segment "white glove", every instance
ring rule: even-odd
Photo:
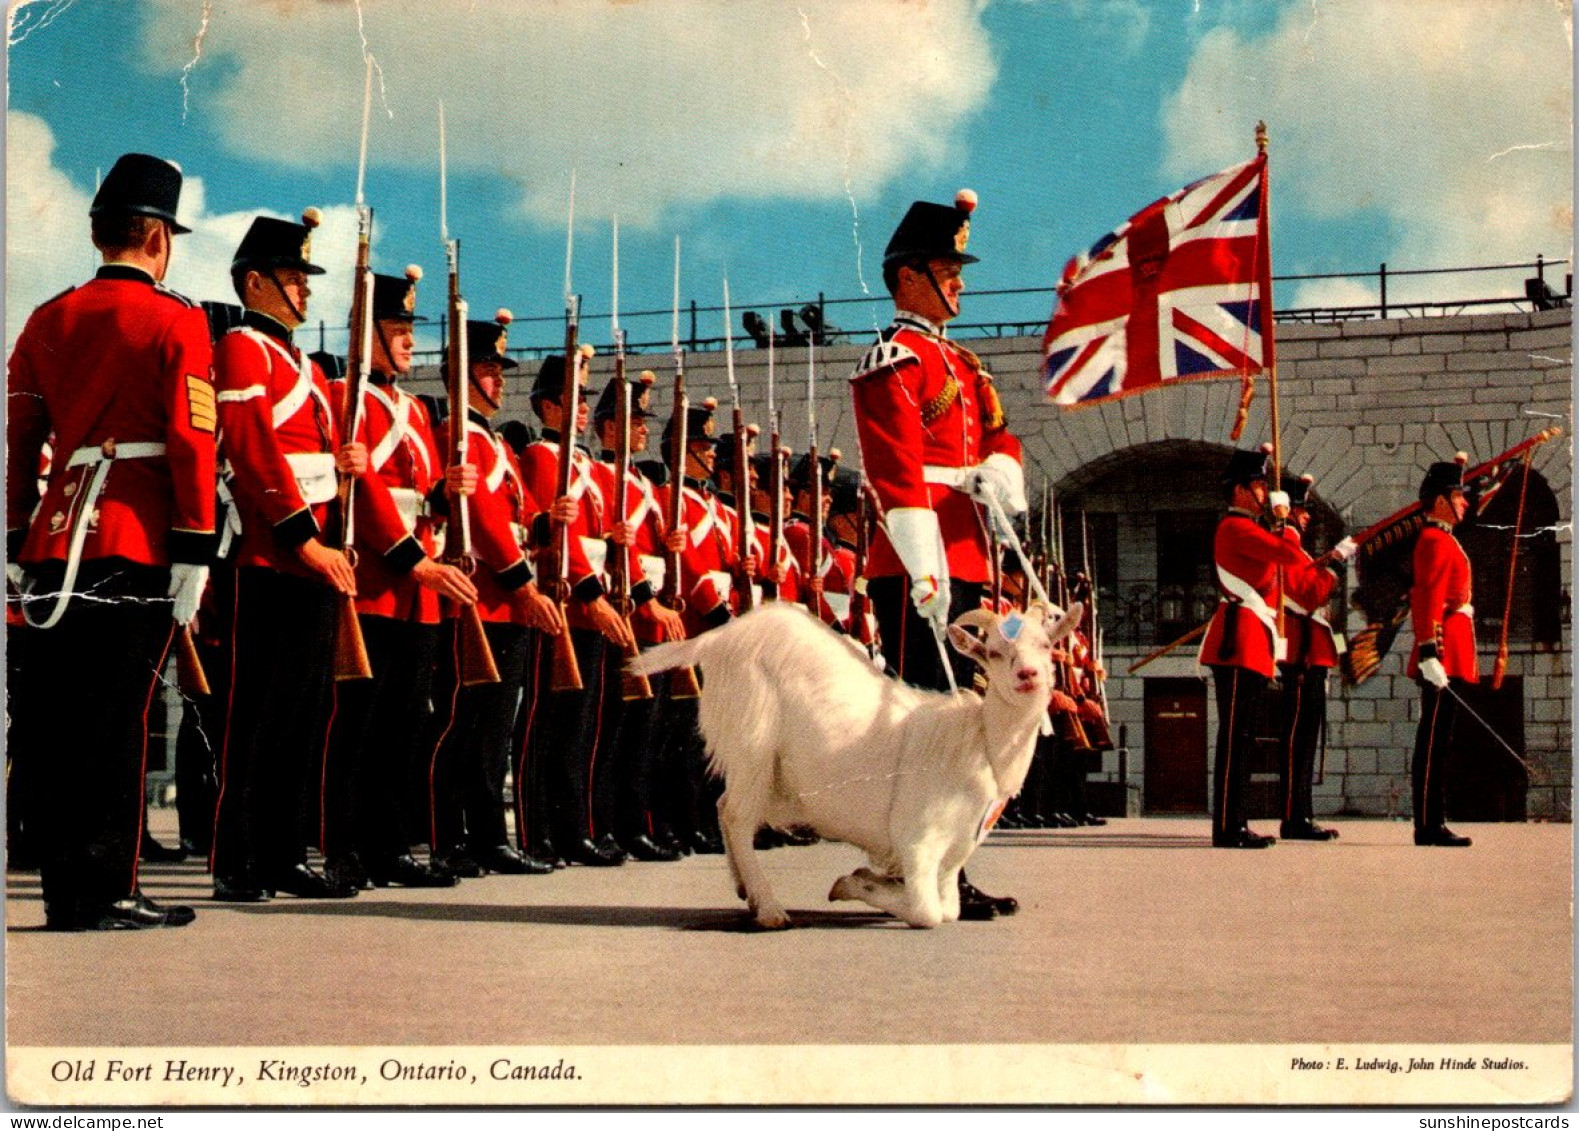
[[[1286,518],[1291,510],[1290,498],[1287,492],[1279,490],[1268,493],[1268,507],[1273,516],[1280,518]]]
[[[177,626],[184,627],[191,623],[198,611],[202,596],[208,580],[210,567],[206,565],[195,565],[183,563],[173,563],[170,567],[170,578],[169,595],[174,603],[172,615]]]
[[[1023,469],[1012,457],[996,452],[974,468],[967,482],[967,488],[972,497],[984,503],[994,499],[1009,519],[1024,513],[1028,510],[1023,487]]]
[[[912,579],[911,598],[919,615],[936,626],[940,632],[947,626],[951,597],[949,579],[927,576]]]
[[[1358,546],[1353,537],[1345,537],[1338,544],[1334,546],[1331,552],[1338,562],[1347,562],[1356,554]]]
[[[1434,657],[1420,661],[1419,672],[1422,678],[1436,688],[1443,689],[1447,687],[1449,681],[1448,676],[1440,660]]]
[[[8,585],[22,591],[25,576],[24,570],[20,563],[13,561],[7,561],[5,565],[5,574]]]

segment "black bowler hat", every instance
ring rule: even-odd
[[[1247,486],[1257,480],[1266,480],[1269,476],[1270,444],[1263,444],[1260,448],[1251,450],[1240,449],[1233,452],[1223,474],[1223,481],[1226,486]]]
[[[498,363],[502,369],[518,368],[518,363],[504,353],[507,343],[507,327],[514,319],[509,309],[500,307],[496,312],[493,320],[470,320],[466,321],[467,339],[467,358],[469,363]]]
[[[798,457],[792,462],[787,478],[787,483],[793,493],[810,488],[811,480],[808,453]],[[833,486],[836,465],[841,457],[839,449],[832,449],[825,455],[818,456],[825,491]]]
[[[652,419],[657,415],[649,410],[650,392],[657,377],[651,370],[643,370],[635,380],[627,379],[626,385],[630,398],[629,410],[631,419]],[[603,389],[596,403],[592,418],[595,423],[616,420],[618,407],[616,392],[617,384],[611,380]]]
[[[561,354],[550,354],[544,358],[530,393],[531,401],[549,400],[558,401],[563,393],[565,385],[565,361]],[[583,358],[590,358],[592,354],[592,345],[583,343],[579,349]]]
[[[711,443],[711,438],[716,427],[714,418],[717,408],[716,398],[708,397],[703,402],[689,404],[687,409],[686,424],[687,445],[698,443]],[[673,415],[666,422],[661,441],[661,450],[666,460],[670,458],[673,438]]]
[[[958,192],[952,205],[944,205],[923,201],[913,203],[894,232],[884,252],[884,266],[911,260],[949,259],[962,264],[979,262],[978,258],[965,253],[970,224],[970,216],[977,204],[976,194],[972,190],[963,189]]]
[[[309,275],[325,274],[324,268],[311,264],[311,231],[321,223],[321,213],[315,207],[303,210],[301,223],[262,216],[256,218],[238,246],[231,265],[232,275],[251,270],[262,271],[284,268],[295,269]]]
[[[1307,474],[1302,476],[1288,487],[1287,492],[1291,508],[1304,508],[1308,507],[1309,494],[1314,482],[1314,476]]]
[[[426,321],[416,315],[416,285],[423,275],[421,267],[414,264],[407,267],[403,276],[374,274],[373,303],[373,317],[375,321],[391,320],[413,323]]]
[[[1419,491],[1419,499],[1422,503],[1429,504],[1438,496],[1445,495],[1454,490],[1464,490],[1463,474],[1469,458],[1465,452],[1458,452],[1453,462],[1436,462],[1430,465],[1421,483]]]
[[[119,157],[101,184],[90,207],[90,217],[102,213],[123,212],[149,216],[167,222],[174,234],[185,234],[192,230],[177,222],[176,215],[182,183],[182,171],[172,162],[148,154],[130,153]]]

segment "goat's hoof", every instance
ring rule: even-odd
[[[847,875],[836,880],[829,892],[828,900],[832,902],[853,900],[858,901],[862,899],[857,879],[853,876]]]
[[[775,911],[758,912],[755,916],[755,922],[758,927],[765,930],[783,930],[792,926],[791,918],[780,908]]]

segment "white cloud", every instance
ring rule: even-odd
[[[6,353],[34,308],[59,292],[90,277],[102,261],[90,240],[88,214],[92,196],[54,166],[55,137],[43,119],[20,111],[8,111],[6,122]],[[176,239],[166,285],[194,299],[235,302],[227,269],[237,245],[257,214],[297,220],[280,212],[236,212],[210,215],[206,212],[202,178],[185,177],[178,216],[193,231]],[[308,325],[315,326],[319,313],[338,321],[349,307],[349,274],[354,258],[357,233],[354,208],[348,204],[322,208],[323,222],[313,241],[313,259],[329,271],[313,280]]]
[[[1391,268],[1434,268],[1569,257],[1573,222],[1571,28],[1567,5],[1540,0],[1434,0],[1430,3],[1323,0],[1318,4],[1292,4],[1271,33],[1251,40],[1221,26],[1201,36],[1184,82],[1163,107],[1168,172],[1182,182],[1251,155],[1253,123],[1263,117],[1271,129],[1274,212],[1292,210],[1327,219],[1382,216],[1394,241],[1386,257]],[[1390,296],[1449,298],[1486,289],[1481,276],[1390,281]],[[1289,306],[1328,303],[1355,293],[1354,287],[1311,282],[1278,299]],[[1282,271],[1308,270],[1312,265],[1278,262]],[[1496,292],[1514,282],[1497,278]]]
[[[445,99],[450,169],[486,172],[515,183],[525,212],[541,223],[560,224],[565,217],[569,169],[578,169],[578,215],[606,218],[616,210],[629,225],[654,223],[667,207],[716,199],[843,199],[847,180],[855,193],[870,192],[908,168],[945,158],[961,121],[981,105],[995,74],[979,0],[863,0],[743,0],[734,3],[652,0],[640,4],[567,0],[480,5],[471,0],[385,0],[361,5],[368,45],[382,66],[384,106],[376,93],[369,161],[408,168],[437,165],[437,101]],[[260,1],[215,8],[207,26],[200,66],[219,68],[203,80],[222,84],[208,118],[237,154],[301,168],[348,164],[356,156],[364,75],[356,7],[342,2]],[[176,73],[191,60],[196,17],[189,0],[155,0],[147,23],[144,60],[157,73]]]

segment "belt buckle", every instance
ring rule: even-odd
[[[101,454],[105,460],[113,461],[116,457],[116,440],[112,437],[107,439],[101,443],[100,448]]]

